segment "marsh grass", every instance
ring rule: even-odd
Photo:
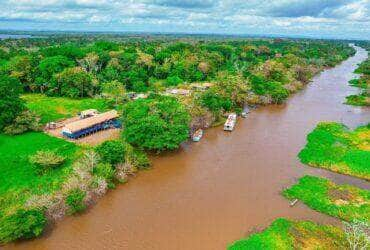
[[[370,124],[366,126],[360,127],[352,131],[343,125],[336,123],[328,123],[319,123],[317,127],[307,136],[307,143],[304,149],[300,152],[298,156],[302,163],[315,167],[323,168],[343,174],[350,175],[368,180],[370,180]]]
[[[368,222],[370,221],[370,191],[368,190],[360,189],[356,187],[348,185],[338,185],[326,179],[312,176],[305,176],[298,180],[298,183],[283,191],[283,195],[287,198],[292,200],[294,199],[298,199],[311,208],[315,210],[346,221],[360,220]]]
[[[253,234],[246,238],[237,241],[228,247],[228,250],[242,250],[253,249],[258,250],[289,249],[346,249],[347,245],[343,231],[337,227],[316,224],[308,221],[291,221],[283,218],[279,218],[272,223],[267,229],[259,233]]]

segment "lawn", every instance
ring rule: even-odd
[[[319,225],[312,222],[304,221],[292,221],[281,218],[276,220],[266,229],[263,232],[250,235],[248,238],[238,240],[228,247],[228,250],[255,250],[294,249],[346,249],[347,247],[345,236],[342,230],[333,226]]]
[[[44,124],[48,122],[55,121],[60,119],[69,118],[78,114],[80,111],[88,109],[96,109],[100,111],[107,111],[110,107],[106,100],[102,99],[84,98],[86,99],[73,99],[62,97],[50,97],[40,94],[27,94],[22,96],[26,103],[27,108],[41,116],[41,122]]]
[[[298,156],[302,162],[311,166],[323,168],[336,172],[370,180],[370,124],[358,128],[352,131],[343,125],[336,123],[319,123],[319,125],[308,135],[307,140],[308,141],[304,149],[300,152]]]
[[[298,199],[314,210],[336,217],[346,221],[352,221],[355,219],[370,222],[370,191],[347,185],[338,185],[326,179],[312,176],[305,176],[298,180],[298,183],[283,191],[283,195],[287,198],[292,200],[294,199]]]
[[[79,149],[75,144],[38,132],[33,132],[15,136],[11,136],[0,134],[0,214],[22,206],[28,197],[34,194],[42,194],[49,193],[59,188],[64,179],[71,170],[71,164],[78,153]],[[66,162],[61,166],[42,175],[37,174],[34,167],[29,161],[29,157],[41,149],[43,150],[47,149],[56,151],[67,158]]]

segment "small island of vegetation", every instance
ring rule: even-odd
[[[370,123],[366,126],[362,126],[352,131],[343,125],[341,124],[330,122],[322,122],[307,136],[307,144],[303,150],[298,155],[302,162],[311,166],[323,168],[336,172],[370,180],[370,170],[369,166],[370,158]]]
[[[351,95],[346,97],[346,104],[357,106],[370,106],[370,60],[368,57],[368,59],[361,63],[357,69],[356,68],[355,73],[360,74],[360,78],[356,79],[353,79],[349,82],[351,86],[352,86],[356,87],[360,89],[361,93],[355,95]],[[359,45],[364,47],[368,52],[370,51],[370,47],[369,43],[364,42],[360,42]]]
[[[235,242],[226,249],[231,250],[263,249],[265,250],[282,249],[305,249],[309,248],[316,249],[347,249],[349,245],[346,240],[345,233],[340,229],[336,227],[328,225],[321,225],[307,221],[293,221],[281,218],[279,218],[272,223],[269,227],[262,232],[252,234],[245,239],[242,239]]]

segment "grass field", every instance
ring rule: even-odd
[[[65,177],[71,170],[71,164],[80,149],[74,144],[64,140],[49,136],[43,133],[35,132],[15,136],[11,136],[0,134],[0,215],[10,209],[14,209],[22,205],[29,196],[35,194],[42,194],[49,193],[59,188]],[[47,149],[56,151],[67,158],[66,162],[61,166],[40,176],[29,161],[28,157],[34,154],[40,149],[44,150]]]
[[[305,176],[298,180],[298,183],[283,191],[284,196],[289,199],[298,199],[300,200],[311,208],[320,212],[348,221],[352,221],[356,219],[370,222],[370,191],[347,185],[338,185],[326,179],[310,176]]]
[[[41,116],[41,122],[44,124],[48,122],[54,121],[65,118],[69,118],[76,115],[80,111],[88,109],[96,109],[100,111],[105,111],[110,108],[109,104],[103,99],[95,99],[91,98],[79,99],[73,99],[62,97],[49,97],[44,95],[38,94],[27,94],[22,96],[26,103],[27,108]]]
[[[323,168],[336,172],[370,180],[370,124],[366,126],[360,127],[352,131],[345,127],[344,125],[336,123],[321,123],[307,136],[307,144],[304,149],[300,152],[298,156],[302,162],[311,166]]]
[[[300,221],[292,221],[280,218],[276,220],[266,229],[263,232],[254,234],[245,239],[238,240],[228,247],[228,250],[256,250],[295,249],[347,249],[347,245],[343,231],[335,227],[331,226],[318,225],[312,222]]]

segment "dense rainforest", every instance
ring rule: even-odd
[[[242,107],[243,103],[261,104],[281,103],[293,92],[309,81],[312,76],[322,68],[333,66],[355,52],[344,42],[324,41],[269,39],[258,40],[252,39],[241,39],[237,40],[173,38],[167,37],[141,39],[137,38],[113,39],[78,36],[74,37],[54,36],[50,38],[41,38],[6,40],[0,41],[0,76],[5,90],[10,85],[14,86],[13,96],[20,91],[28,93],[42,93],[48,96],[58,96],[74,98],[93,97],[116,97],[128,92],[144,92],[159,93],[168,88],[179,86],[185,87],[194,82],[216,82],[215,86],[201,95],[193,98],[197,105],[216,113]],[[21,110],[21,103],[14,106],[15,111],[0,118],[0,129],[12,123]]]
[[[106,36],[52,35],[48,37],[39,37],[23,39],[6,39],[0,41],[0,181],[0,243],[39,236],[43,231],[47,223],[64,215],[78,213],[91,204],[94,197],[100,196],[118,183],[127,181],[127,177],[138,169],[148,167],[150,163],[144,151],[157,152],[176,149],[195,130],[217,124],[230,112],[240,113],[245,105],[282,104],[290,95],[304,86],[315,74],[328,67],[334,66],[354,54],[355,50],[344,41],[289,39],[258,39],[195,37],[149,36],[132,37]],[[74,116],[81,110],[95,108],[101,111],[115,109],[119,111],[124,126],[120,139],[107,141],[95,147],[79,145],[39,132],[46,123]],[[130,97],[145,93],[145,98],[135,100]],[[173,94],[167,91],[177,89],[186,94]]]

